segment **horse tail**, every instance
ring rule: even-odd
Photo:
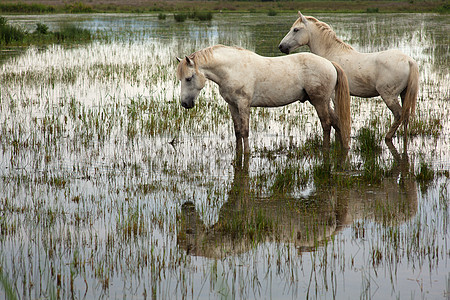
[[[419,72],[418,67],[416,62],[412,60],[409,61],[410,70],[406,89],[404,91],[404,95],[402,103],[402,109],[401,122],[407,125],[410,116],[414,117],[416,105],[419,86]]]
[[[337,72],[337,81],[335,89],[335,108],[339,121],[339,127],[341,135],[343,147],[345,148],[349,148],[350,140],[351,125],[350,102],[350,95],[348,81],[347,77],[345,73],[341,67],[336,63],[332,62]]]

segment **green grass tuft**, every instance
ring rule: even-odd
[[[90,41],[92,38],[91,32],[89,30],[78,27],[73,24],[69,24],[61,26],[60,30],[54,33],[56,38],[59,42],[83,41]]]
[[[35,32],[39,34],[44,34],[44,35],[48,33],[48,26],[44,24],[40,23],[38,23],[36,24],[36,28]]]
[[[47,25],[42,23],[37,23],[35,31],[32,34],[20,28],[8,24],[6,18],[0,16],[0,45],[28,45],[35,44],[40,45],[45,44],[69,42],[86,42],[91,41],[93,37],[90,31],[79,27],[73,24],[66,24],[60,27],[58,31],[54,32],[50,32]]]
[[[292,167],[288,167],[281,172],[277,173],[273,184],[271,188],[272,192],[275,193],[285,193],[291,191],[294,186],[296,181],[295,178],[295,169]]]
[[[367,127],[364,127],[359,130],[356,140],[357,141],[356,146],[357,150],[362,154],[360,155],[367,157],[371,157],[375,156],[380,153],[382,149],[381,147],[382,141],[381,137],[376,134],[375,130]]]
[[[7,21],[5,17],[0,16],[0,45],[2,44],[7,45],[13,43],[11,42],[16,42],[23,41],[26,35],[26,33],[23,29],[7,24]]]
[[[366,9],[366,13],[377,13],[379,12],[379,8],[374,7],[370,7]]]
[[[426,184],[434,180],[435,174],[434,170],[433,169],[430,165],[423,161],[421,161],[420,166],[419,172],[416,176],[417,181],[421,183]]]
[[[176,22],[183,22],[187,19],[188,15],[184,13],[176,13],[173,15]]]
[[[5,299],[14,300],[18,299],[15,293],[14,294],[14,289],[10,281],[4,273],[2,267],[0,267],[0,282],[1,286],[3,289]]]
[[[202,11],[194,11],[193,13],[189,14],[189,18],[194,20],[201,21],[208,21],[212,20],[213,16],[214,15],[210,12]]]

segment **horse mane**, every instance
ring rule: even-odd
[[[198,65],[202,65],[208,63],[211,59],[213,55],[213,51],[219,48],[226,48],[224,47],[231,48],[241,49],[243,48],[235,47],[229,47],[222,45],[218,44],[220,45],[216,45],[205,48],[197,51],[187,56],[195,65],[196,71],[198,71]],[[179,79],[183,77],[184,77],[185,71],[187,67],[187,63],[185,58],[179,64],[177,70],[177,78]]]
[[[334,31],[331,27],[331,26],[324,22],[320,21],[314,17],[310,16],[307,16],[306,19],[311,22],[315,24],[323,38],[328,41],[338,45],[344,50],[354,50],[353,47],[348,44],[347,44],[337,37],[335,32]],[[301,22],[301,18],[299,18],[296,23]]]

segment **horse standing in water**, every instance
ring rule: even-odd
[[[380,96],[392,112],[395,118],[385,138],[390,143],[402,121],[404,126],[404,139],[407,140],[407,127],[410,115],[414,116],[419,82],[419,73],[417,63],[410,57],[397,50],[390,50],[373,53],[361,53],[355,50],[349,45],[337,38],[335,33],[328,24],[320,21],[313,17],[305,17],[298,11],[298,18],[294,23],[289,31],[279,44],[280,51],[287,54],[300,46],[308,45],[312,53],[319,55],[331,61],[337,62],[343,69],[347,75],[351,95],[366,98]],[[399,93],[402,101],[402,107],[398,101]]]
[[[301,53],[289,56],[269,58],[260,56],[250,51],[240,48],[217,45],[197,51],[183,59],[178,59],[177,77],[181,82],[181,105],[188,109],[194,107],[196,99],[208,79],[218,84],[220,94],[228,104],[233,120],[236,139],[236,151],[242,154],[242,145],[245,154],[250,152],[248,140],[249,130],[250,107],[274,107],[283,106],[298,101],[303,102],[307,100],[315,107],[323,129],[323,144],[325,149],[329,150],[331,125],[335,128],[336,134],[345,150],[349,148],[351,122],[350,117],[350,97],[347,79],[344,72],[338,65],[311,53]],[[335,112],[330,106],[331,97],[335,97]]]

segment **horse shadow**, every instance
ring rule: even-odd
[[[334,234],[360,220],[369,219],[387,226],[405,222],[417,213],[417,187],[415,179],[407,174],[409,167],[404,165],[408,160],[395,155],[396,163],[393,173],[398,172],[398,176],[383,180],[381,184],[376,186],[360,186],[351,189],[333,188],[316,191],[307,197],[295,196],[288,193],[274,193],[268,196],[261,196],[252,186],[249,174],[249,158],[245,157],[234,164],[234,178],[228,194],[228,200],[220,209],[217,222],[210,226],[205,226],[193,202],[184,202],[178,220],[177,244],[190,255],[212,258],[221,258],[248,252],[260,243],[275,243],[292,244],[301,252],[309,252],[326,243]]]

